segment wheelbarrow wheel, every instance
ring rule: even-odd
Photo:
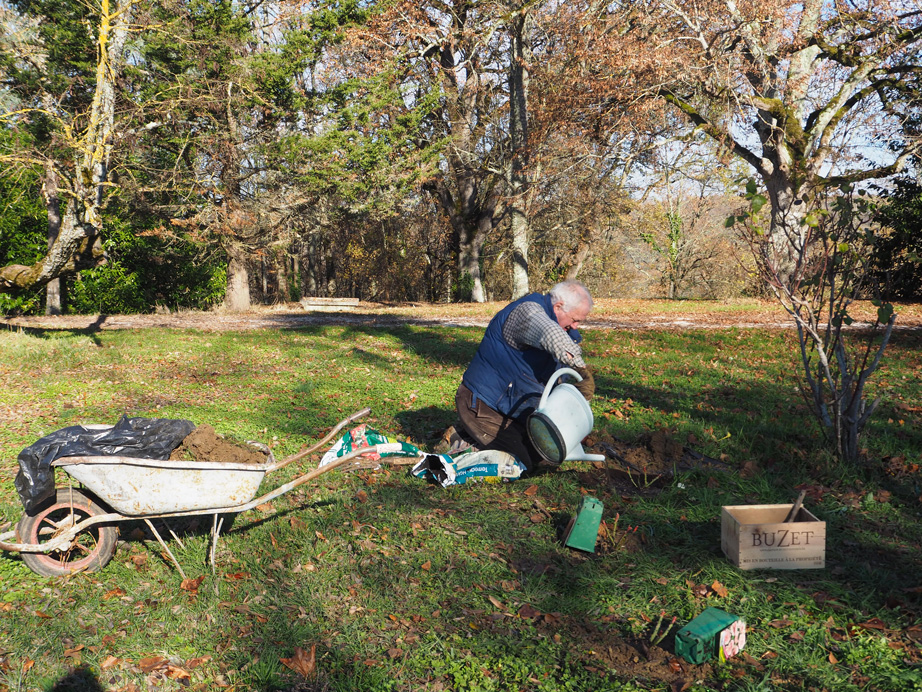
[[[95,524],[78,534],[68,549],[46,553],[21,553],[23,561],[33,572],[45,576],[62,576],[82,571],[93,572],[100,570],[109,562],[115,552],[118,536],[118,529],[115,525]],[[35,514],[25,514],[17,526],[18,539],[24,543],[41,544],[49,541],[71,526],[90,517],[103,514],[107,511],[82,492],[69,488],[56,489],[53,501],[47,503]]]

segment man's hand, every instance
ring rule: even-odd
[[[587,401],[591,401],[592,398],[595,392],[595,385],[593,376],[590,370],[586,367],[582,368],[578,367],[573,369],[583,378],[580,382],[576,382],[574,385]]]

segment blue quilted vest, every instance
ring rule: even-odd
[[[509,346],[502,337],[503,328],[510,313],[523,302],[535,302],[542,306],[550,319],[557,321],[550,295],[532,293],[509,304],[496,314],[489,324],[472,361],[462,378],[462,383],[472,391],[475,402],[479,399],[495,410],[515,418],[528,414],[536,408],[547,382],[555,371],[563,366],[550,354],[540,349],[529,347],[521,351]],[[568,333],[576,344],[582,340],[577,329],[569,329]]]

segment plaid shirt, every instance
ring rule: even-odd
[[[503,328],[503,339],[510,346],[520,351],[530,347],[538,348],[549,353],[564,366],[576,368],[585,368],[586,364],[583,359],[580,345],[574,342],[563,328],[555,321],[549,318],[540,304],[532,302],[524,302],[514,309],[509,315]]]

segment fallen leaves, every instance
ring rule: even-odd
[[[718,581],[716,579],[710,587],[716,595],[722,598],[726,598],[729,594],[728,589]]]
[[[169,663],[168,659],[158,656],[142,658],[138,663],[138,666],[143,673],[148,674],[168,665]]]
[[[100,664],[100,669],[105,670],[114,667],[120,663],[122,660],[113,655],[108,655]]]
[[[191,579],[187,578],[182,580],[180,587],[183,590],[194,594],[197,593],[199,587],[205,578],[203,574],[201,576]]]
[[[312,677],[316,672],[316,644],[312,644],[309,651],[299,647],[295,647],[294,652],[291,658],[281,658],[280,662],[287,667],[306,678]]]

